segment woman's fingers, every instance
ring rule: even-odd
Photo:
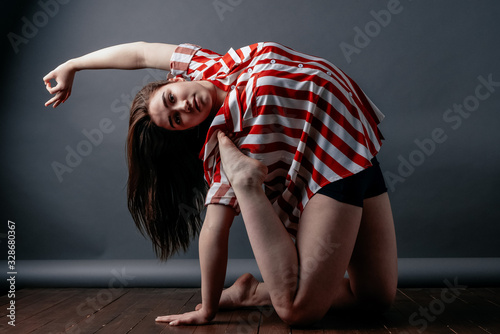
[[[50,85],[46,85],[46,88],[49,93],[52,94],[56,93],[57,92],[53,89],[55,88],[50,87]]]
[[[55,96],[45,103],[45,106],[47,106],[53,103],[54,103],[53,107],[55,108],[56,107],[60,104],[65,102],[69,97],[71,93],[71,89],[69,89],[62,87],[61,83],[57,83],[57,78],[49,76],[48,74],[45,78],[44,76],[44,82],[47,78],[48,79],[45,83],[47,91],[51,94],[55,94]],[[56,82],[56,86],[52,87],[50,80],[55,78]]]
[[[182,315],[171,315],[167,316],[160,316],[155,319],[156,322],[160,322],[167,323],[170,325],[179,325],[180,323],[179,319],[180,319]]]
[[[71,92],[68,92],[64,98],[61,103],[67,102],[66,101],[69,97]]]
[[[72,85],[75,73],[75,71],[70,67],[63,64],[53,70],[43,77],[44,82],[47,90],[50,94],[55,94],[55,96],[45,103],[45,106],[52,104],[54,108],[63,103],[68,99],[71,93]],[[55,87],[52,86],[53,82],[55,82]]]
[[[58,98],[59,97],[55,96],[53,97],[45,103],[45,105],[46,107],[50,105],[58,100]],[[55,107],[54,105],[53,107]]]
[[[70,95],[66,95],[66,96],[63,100],[62,92],[59,92],[53,97],[45,103],[45,106],[50,106],[48,105],[53,104],[53,108],[57,107],[57,106],[65,101],[69,96]]]
[[[172,326],[182,325],[205,324],[211,321],[205,317],[201,311],[192,311],[194,312],[189,312],[182,314],[164,316],[160,316],[155,319],[156,322],[165,322]]]
[[[53,71],[50,72],[42,78],[45,83],[50,85],[50,80],[53,79],[54,79],[54,74]]]
[[[45,82],[45,86],[47,91],[51,94],[53,94],[58,91],[56,90],[59,88],[57,83],[56,81],[56,86],[54,87],[52,87],[52,85],[50,81],[46,81],[48,82]]]
[[[154,320],[157,322],[168,322],[172,321],[172,316],[159,316]]]
[[[46,89],[52,94],[57,91],[58,87],[59,89],[59,84],[57,81],[57,75],[53,72],[48,73],[43,79],[44,82],[46,86]],[[51,79],[56,81],[56,86],[52,87]]]

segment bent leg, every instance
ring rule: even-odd
[[[334,303],[341,301],[346,307],[354,303],[354,297],[344,277],[353,251],[361,220],[362,208],[348,204],[342,203],[334,199],[317,193],[311,199],[302,213],[297,236],[297,243],[300,265],[300,273],[298,289],[292,309],[292,320],[295,316],[307,320],[320,320]]]
[[[347,309],[351,308],[383,311],[393,302],[397,287],[397,250],[393,219],[388,194],[386,193],[365,200],[361,221],[352,256],[348,267],[349,279],[343,279],[339,287],[335,289],[331,307],[335,309]],[[224,302],[224,306],[233,307],[270,304],[267,284],[257,282],[250,274],[245,274],[235,283],[236,287],[225,291],[228,302]],[[313,256],[307,257],[299,252],[299,257],[305,258],[302,262],[306,274],[315,269],[317,260],[322,261],[323,255],[338,248],[333,244],[329,248],[323,242]],[[300,233],[304,234],[305,230],[303,228]],[[308,210],[314,208],[310,205]]]
[[[243,155],[226,136],[219,135],[219,145],[223,166],[236,194],[252,248],[272,303],[278,314],[284,321],[294,324],[312,322],[321,318],[327,312],[339,290],[346,288],[343,277],[348,265],[354,246],[361,219],[362,208],[342,203],[322,195],[316,195],[309,202],[302,215],[297,236],[297,249],[262,189],[263,171],[262,164]]]
[[[398,276],[397,269],[397,253],[395,232],[393,218],[389,198],[387,192],[375,197],[365,199],[361,223],[348,271],[352,291],[358,303],[362,306],[378,309],[387,308],[393,301],[396,294]]]

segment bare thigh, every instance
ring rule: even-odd
[[[360,226],[351,260],[348,268],[351,290],[358,301],[379,304],[390,304],[394,298],[397,286],[397,255],[395,231],[392,213],[388,195],[389,194],[385,193],[378,196],[364,200],[364,206]]]
[[[299,262],[299,284],[293,308],[298,312],[310,312],[303,317],[310,317],[314,314],[320,317],[327,312],[339,290],[345,289],[344,275],[348,267],[355,244],[362,216],[362,208],[340,202],[324,195],[316,194],[308,203],[301,216],[296,242]]]

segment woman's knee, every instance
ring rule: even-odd
[[[320,309],[311,305],[295,305],[291,304],[286,306],[275,306],[275,310],[278,315],[282,321],[289,325],[302,326],[308,325],[312,324],[321,320],[327,312],[328,308],[324,309]]]

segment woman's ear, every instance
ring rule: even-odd
[[[187,81],[184,78],[180,77],[176,77],[172,78],[169,78],[168,81],[173,82],[182,82]]]

